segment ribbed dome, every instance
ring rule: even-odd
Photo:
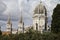
[[[35,14],[39,14],[44,12],[45,8],[45,6],[41,3],[35,8],[34,13]]]

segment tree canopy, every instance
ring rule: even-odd
[[[57,4],[56,8],[54,8],[52,18],[51,30],[53,33],[59,33],[60,31],[60,4]]]

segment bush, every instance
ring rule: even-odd
[[[36,31],[28,30],[30,31],[25,33],[21,33],[18,35],[19,34],[13,35],[5,36],[7,35],[3,36],[0,36],[0,40],[60,40],[60,34],[57,35],[57,34],[47,32],[42,34],[40,32]]]

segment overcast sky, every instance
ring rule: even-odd
[[[2,28],[2,30],[5,30],[6,29],[6,25],[8,16],[9,13],[11,16],[11,17],[13,25],[14,28],[18,28],[18,23],[20,16],[21,12],[22,14],[24,19],[23,19],[25,23],[25,25],[32,25],[32,20],[33,22],[32,16],[33,18],[33,12],[34,8],[38,5],[40,1],[38,0],[0,0],[0,24]],[[53,10],[56,6],[59,2],[60,4],[60,0],[41,0],[44,6],[46,7],[48,16],[48,24],[50,24],[51,20],[51,16],[53,12]]]

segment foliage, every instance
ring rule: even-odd
[[[52,19],[51,30],[53,33],[59,33],[60,31],[60,5],[59,3],[53,11]]]
[[[51,33],[46,32],[42,34],[38,31],[34,31],[33,29],[33,32],[30,28],[29,32],[17,34],[13,35],[13,34],[8,36],[6,35],[2,36],[4,35],[0,36],[0,40],[60,40],[60,36],[59,38],[60,34],[59,35]]]
[[[1,29],[0,31],[0,35],[2,35]]]

